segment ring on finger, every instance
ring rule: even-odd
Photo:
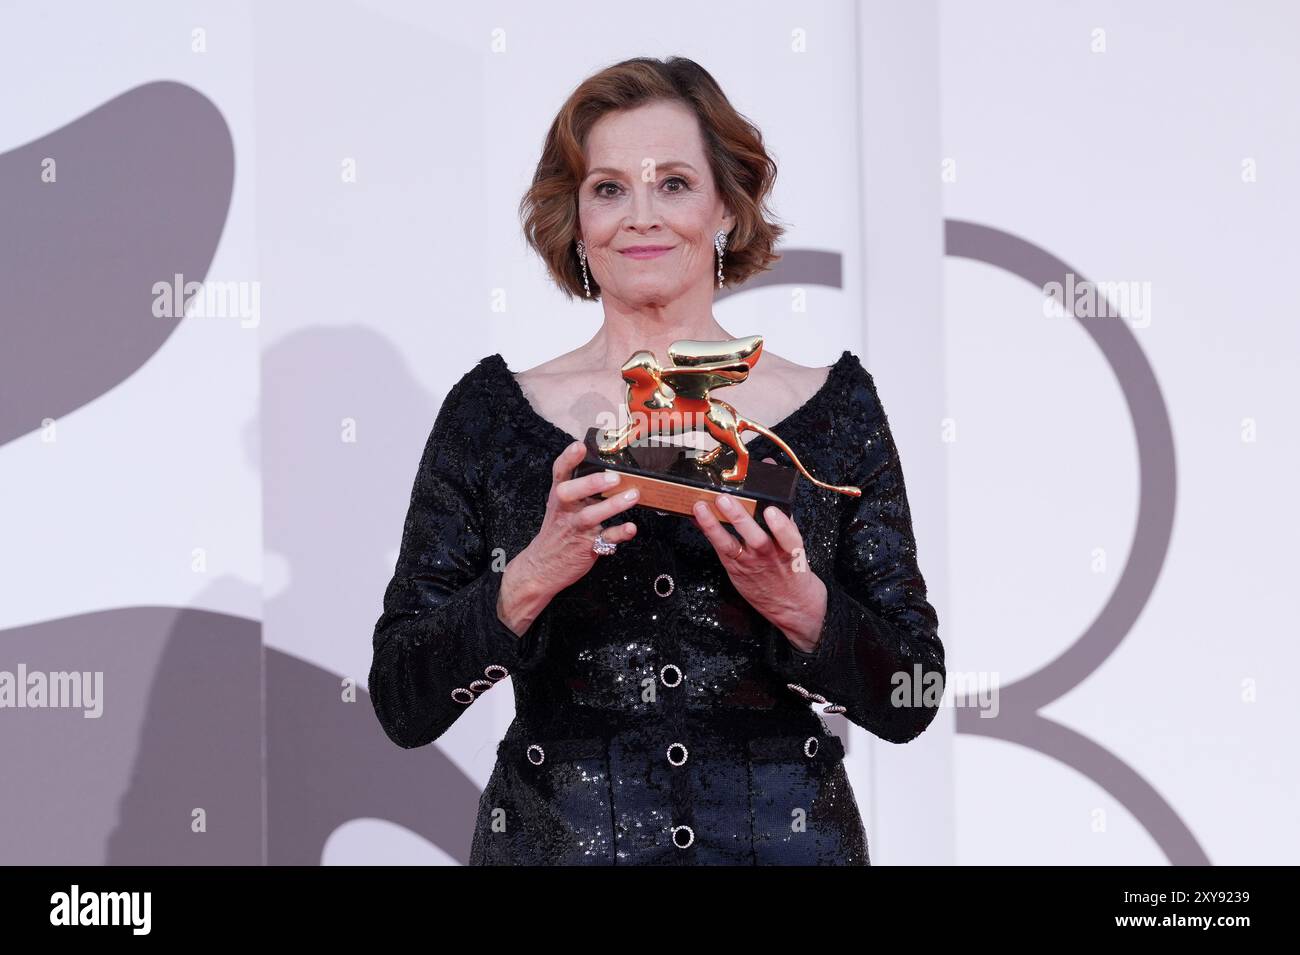
[[[607,540],[604,536],[602,532],[595,537],[592,547],[592,550],[599,555],[604,556],[615,554],[618,544]]]

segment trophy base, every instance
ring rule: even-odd
[[[700,466],[695,461],[706,452],[653,440],[626,449],[614,455],[601,454],[597,441],[603,430],[592,426],[585,436],[586,456],[573,471],[574,478],[600,471],[616,471],[622,475],[621,481],[610,489],[597,492],[603,497],[610,497],[636,487],[640,492],[639,506],[689,516],[696,501],[705,501],[719,522],[731,523],[715,504],[720,495],[729,495],[761,526],[767,528],[761,512],[768,505],[775,506],[788,516],[792,515],[798,472],[792,467],[763,462],[751,457],[745,481],[736,485],[723,482],[720,476],[735,454],[725,451],[713,465]]]

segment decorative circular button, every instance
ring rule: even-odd
[[[530,744],[526,752],[527,757],[530,762],[535,765],[541,765],[544,760],[544,749],[538,744]],[[534,751],[536,751],[536,758],[534,758]]]
[[[673,664],[666,664],[660,671],[661,682],[668,687],[675,687],[681,683],[683,678],[682,670]],[[670,670],[676,675],[676,679],[669,683],[668,674]]]
[[[816,737],[810,737],[805,741],[803,749],[806,756],[813,758],[818,750],[819,743]]]
[[[788,683],[787,688],[795,692],[805,699],[809,699],[810,697],[809,691],[800,685],[795,683]]]
[[[661,573],[655,580],[654,585],[654,589],[657,595],[661,597],[666,597],[670,596],[675,587],[673,579],[671,576],[665,573]],[[667,591],[662,590],[660,585],[661,581],[667,581]]]
[[[845,713],[846,709],[843,705],[837,704],[831,704],[823,711],[826,713]]]
[[[828,702],[822,695],[815,693],[811,693],[806,697],[811,701],[818,704],[823,704]]]
[[[686,848],[693,844],[694,838],[693,830],[688,826],[683,824],[672,827],[672,836],[674,844],[679,848]],[[678,834],[685,831],[687,841],[683,843],[678,840]]]
[[[681,766],[686,762],[688,755],[688,750],[682,743],[676,742],[669,746],[667,752],[667,756],[670,763],[675,766]],[[674,749],[680,752],[680,758],[674,759]]]
[[[476,693],[480,693],[490,688],[494,685],[492,681],[484,679],[479,679],[470,683],[469,688],[472,691]]]
[[[484,671],[486,677],[494,682],[499,681],[509,675],[507,668],[501,665],[497,665],[493,664],[486,667]],[[496,671],[498,675],[494,675],[492,671]]]
[[[469,689],[461,687],[456,687],[451,693],[452,698],[458,702],[467,705],[473,702],[476,697],[474,693]]]

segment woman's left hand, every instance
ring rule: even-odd
[[[737,591],[771,622],[783,631],[789,641],[800,651],[813,652],[819,640],[826,611],[827,594],[824,582],[808,565],[800,532],[792,519],[773,506],[763,511],[770,535],[727,493],[716,498],[716,505],[740,535],[739,539],[724,528],[707,504],[698,501],[693,507],[693,521],[713,546]]]

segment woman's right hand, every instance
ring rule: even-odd
[[[519,601],[537,607],[537,613],[556,594],[584,577],[601,557],[591,549],[596,536],[601,533],[610,543],[622,543],[636,536],[636,524],[627,521],[604,529],[603,522],[638,503],[637,489],[602,498],[600,492],[619,483],[606,481],[609,476],[620,478],[614,471],[597,472],[578,478],[568,478],[585,454],[584,444],[575,441],[554,460],[545,516],[537,535],[506,567],[500,602],[503,620],[516,619],[515,633],[526,629],[536,614],[510,610],[516,593],[529,595],[530,599]]]

